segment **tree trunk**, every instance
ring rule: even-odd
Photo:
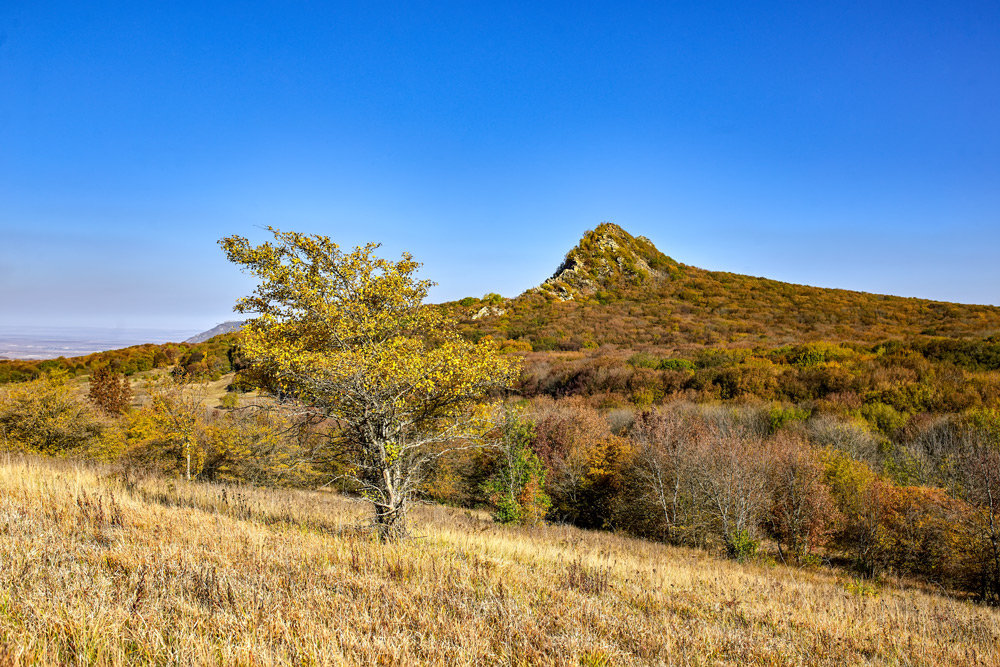
[[[384,541],[393,541],[407,536],[406,525],[407,500],[405,474],[402,461],[397,459],[382,469],[378,477],[379,497],[374,503],[375,507],[374,523],[380,538]]]
[[[404,497],[397,494],[389,494],[386,502],[379,502],[375,504],[374,522],[380,539],[387,542],[396,540],[406,536],[406,506]]]

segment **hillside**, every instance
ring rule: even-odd
[[[608,345],[625,350],[641,349],[664,354],[706,347],[741,348],[769,348],[820,341],[870,343],[893,339],[963,339],[980,342],[1000,332],[1000,307],[959,304],[798,285],[732,273],[710,271],[682,264],[662,253],[645,237],[634,237],[617,225],[605,223],[586,233],[578,245],[569,251],[551,278],[511,300],[495,294],[440,305],[458,317],[465,334],[475,339],[486,335],[508,341],[509,349],[521,351],[586,351]],[[174,364],[187,353],[208,357],[209,372],[228,372],[230,360],[224,358],[242,321],[227,321],[180,344],[144,345],[83,356],[42,361],[0,359],[0,383],[30,379],[43,371],[59,368],[74,374],[87,373],[92,366],[115,362],[126,374]]]
[[[0,466],[0,658],[4,664],[118,664],[144,662],[163,664],[584,664],[846,664],[971,665],[1000,664],[1000,611],[932,594],[864,583],[835,572],[723,561],[695,551],[559,526],[530,529],[503,528],[473,513],[428,506],[415,514],[416,539],[400,544],[375,543],[354,528],[365,518],[365,505],[328,493],[284,491],[145,479],[120,481],[103,469],[62,461],[7,457]]]
[[[634,237],[617,225],[605,223],[586,233],[549,280],[515,298],[488,303],[470,298],[451,305],[464,320],[467,333],[521,341],[535,350],[575,350],[609,344],[626,347],[649,346],[660,348],[713,345],[747,347],[768,347],[812,341],[868,341],[919,336],[984,337],[1000,333],[1000,307],[950,303],[791,284],[763,278],[701,269],[678,262],[659,251],[646,237]]]
[[[223,333],[198,343],[183,343],[143,344],[76,357],[39,360],[0,360],[0,384],[28,381],[47,373],[66,373],[72,377],[90,374],[93,369],[103,366],[108,366],[129,376],[158,368],[174,368],[182,376],[215,379],[232,370],[231,350],[236,340],[236,335]]]
[[[237,331],[242,327],[244,322],[241,320],[232,320],[221,323],[210,329],[195,335],[183,341],[188,344],[196,344],[205,342],[217,336],[230,333]]]

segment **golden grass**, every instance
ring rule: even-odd
[[[480,514],[431,506],[419,507],[413,514],[414,539],[400,544],[380,545],[356,528],[368,518],[366,505],[334,494],[192,484],[154,479],[127,484],[90,465],[28,458],[0,458],[0,663],[313,664],[896,664],[901,665],[1000,664],[1000,611],[915,590],[875,589],[831,572],[728,562],[699,552],[563,527],[516,529],[495,526]]]

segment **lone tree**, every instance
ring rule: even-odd
[[[245,323],[240,344],[254,378],[286,402],[293,401],[311,414],[331,421],[330,442],[347,463],[347,474],[374,505],[374,522],[383,540],[405,536],[408,503],[434,460],[456,448],[477,447],[494,425],[494,411],[489,403],[514,382],[519,360],[502,354],[490,338],[473,343],[460,337],[454,322],[440,308],[423,304],[432,282],[413,278],[420,265],[406,252],[398,262],[374,256],[379,244],[370,243],[345,253],[326,236],[282,232],[270,226],[275,241],[253,246],[244,237],[232,236],[219,240],[228,258],[261,281],[253,294],[237,301],[235,311],[256,316]]]

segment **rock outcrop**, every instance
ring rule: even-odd
[[[570,250],[555,274],[534,290],[561,300],[570,300],[582,295],[589,296],[605,291],[611,291],[666,277],[679,270],[679,264],[656,249],[648,239],[642,236],[634,237],[620,227],[612,223],[602,223],[595,229],[587,232],[576,247]]]

